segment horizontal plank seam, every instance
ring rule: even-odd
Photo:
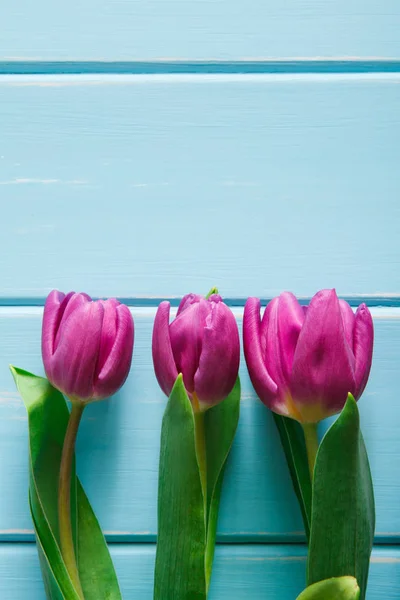
[[[300,539],[292,538],[288,536],[283,539],[273,538],[269,539],[265,537],[247,536],[243,536],[243,539],[236,536],[227,536],[223,539],[216,540],[217,545],[224,546],[240,545],[275,546],[279,546],[292,545],[297,547],[302,546],[306,546],[305,538]],[[106,540],[109,545],[120,544],[156,545],[156,536],[125,536],[121,535],[109,536],[106,535]],[[0,535],[0,544],[11,544],[15,543],[22,544],[32,544],[36,542],[33,534],[27,534],[22,536]],[[377,537],[374,541],[374,547],[400,547],[400,537],[396,536],[392,538],[388,537]]]
[[[221,60],[198,60],[188,61],[184,60],[122,61],[97,61],[93,60],[67,61],[29,61],[14,60],[0,61],[0,75],[27,74],[195,74],[249,74],[264,73],[268,74],[323,73],[400,73],[400,60],[387,58],[360,59],[349,57],[327,59],[272,59],[225,61]]]

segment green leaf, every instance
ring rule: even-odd
[[[308,585],[332,577],[351,575],[356,578],[360,587],[360,599],[365,600],[370,556],[373,542],[375,523],[375,513],[373,488],[368,459],[360,428],[359,414],[356,401],[349,393],[345,407],[337,420],[330,428],[323,439],[318,451],[314,473],[311,530],[308,563]]]
[[[309,541],[311,520],[312,488],[308,464],[307,453],[304,436],[301,425],[292,419],[273,413],[274,420],[278,430],[294,488],[302,514],[307,539]]]
[[[63,441],[69,417],[68,407],[62,394],[53,388],[47,380],[12,366],[11,371],[28,413],[30,462],[30,504],[47,598],[53,600],[79,600],[79,596],[75,590],[63,561],[59,547],[57,496],[59,471]],[[71,512],[77,547],[77,557],[85,600],[96,600],[100,597],[110,600],[122,600],[113,565],[102,533],[96,518],[73,469],[71,489]]]
[[[29,501],[32,519],[36,537],[36,541],[44,586],[45,587],[46,597],[53,600],[62,600],[65,598],[62,594],[50,565],[44,552],[43,548],[32,511],[32,504],[29,492]]]
[[[80,578],[85,600],[121,600],[122,598],[114,568],[104,536],[94,512],[78,478],[77,481],[78,532],[78,563]]]
[[[297,600],[358,600],[360,596],[360,589],[359,589],[356,578],[344,576],[346,577],[334,578],[328,579],[311,585],[298,596]]]
[[[195,446],[194,417],[192,407],[184,386],[182,376],[179,375],[171,392],[162,422],[159,474],[158,507],[158,536],[156,556],[154,593],[154,600],[206,600],[206,585],[204,563],[206,536],[203,497]]]
[[[80,600],[72,584],[62,558],[58,543],[57,494],[59,465],[61,457],[61,448],[68,418],[68,409],[62,396],[50,384],[46,379],[39,378],[23,370],[11,367],[11,371],[28,413],[30,462],[30,494],[31,510],[39,545],[42,549],[47,561],[50,565],[63,597],[69,600]],[[71,510],[73,514],[76,510],[76,504],[73,492],[71,490]],[[42,569],[46,568],[42,560]],[[45,591],[49,594],[49,586]]]
[[[205,428],[207,463],[207,513],[208,517],[207,528],[207,543],[205,563],[207,590],[210,582],[214,552],[219,505],[225,465],[234,439],[238,424],[240,411],[240,401],[241,389],[239,376],[231,393],[223,402],[208,410],[205,414]]]

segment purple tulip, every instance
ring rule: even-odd
[[[179,373],[182,373],[184,384],[190,398],[198,401],[202,410],[214,405],[226,398],[232,390],[237,378],[240,358],[240,344],[237,324],[233,314],[218,294],[213,294],[207,299],[199,295],[189,294],[182,299],[175,319],[169,325],[170,302],[162,302],[158,309],[154,324],[152,349],[154,366],[157,379],[164,393],[168,396]]]
[[[253,385],[261,400],[274,412],[297,420],[302,423],[315,423],[342,410],[349,392],[358,400],[366,386],[371,366],[374,334],[371,314],[365,304],[360,304],[355,315],[347,302],[338,299],[335,290],[321,290],[313,297],[308,307],[302,307],[293,294],[286,292],[275,298],[267,306],[261,321],[260,314],[260,301],[256,298],[249,298],[245,306],[243,328],[245,358]]]
[[[124,383],[130,370],[134,338],[134,325],[130,310],[115,299],[92,301],[88,294],[71,292],[66,295],[54,289],[47,298],[44,310],[42,333],[42,352],[44,365],[47,377],[52,384],[71,399],[87,402],[102,399],[115,393]]]

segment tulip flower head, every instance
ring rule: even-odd
[[[113,299],[93,301],[87,294],[70,292],[66,295],[54,289],[49,295],[45,303],[42,332],[42,352],[44,365],[47,377],[54,386],[71,399],[86,403],[91,401],[100,400],[113,394],[123,385],[129,372],[132,358],[134,337],[134,326],[132,316],[128,307]]]
[[[240,344],[237,324],[233,314],[218,294],[213,294],[207,299],[200,295],[188,294],[181,301],[175,319],[169,324],[170,306],[169,302],[161,302],[155,318],[152,347],[154,367],[157,379],[162,390],[168,397],[179,373],[182,373],[184,385],[194,407],[198,400],[200,410],[204,410],[220,402],[227,397],[232,390],[237,378],[240,358]]]
[[[313,297],[308,307],[301,306],[293,294],[286,292],[275,298],[267,305],[262,320],[260,316],[260,301],[256,298],[249,298],[245,306],[243,326],[244,352],[251,380],[260,399],[274,412],[295,419],[301,423],[315,423],[342,410],[349,392],[358,400],[366,386],[371,366],[373,349],[373,324],[371,314],[365,304],[360,305],[355,314],[347,302],[338,299],[335,290],[321,290]]]

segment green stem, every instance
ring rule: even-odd
[[[207,466],[206,453],[205,436],[204,419],[205,413],[198,410],[194,410],[195,432],[195,441],[196,453],[199,466],[200,478],[204,501],[204,508],[205,522],[207,522]]]
[[[315,462],[319,444],[318,440],[317,427],[317,423],[306,423],[302,425],[303,429],[305,438],[309,469],[310,473],[311,483],[313,480]]]
[[[77,434],[84,408],[84,403],[73,401],[69,420],[64,440],[61,460],[58,493],[58,509],[60,541],[62,555],[68,572],[72,582],[80,598],[84,600],[84,596],[81,586],[75,553],[71,520],[71,477],[75,446]]]

